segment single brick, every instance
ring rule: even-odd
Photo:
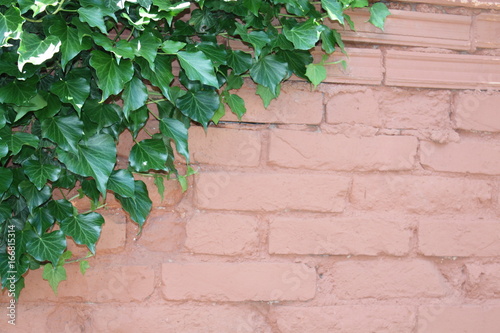
[[[103,216],[105,220],[102,230],[101,235],[96,245],[96,249],[101,253],[111,252],[115,252],[123,250],[125,246],[126,240],[126,219],[123,210],[102,210],[104,211],[99,211]]]
[[[274,172],[270,173],[208,172],[199,173],[196,179],[195,188],[196,202],[198,207],[206,209],[257,211],[304,210],[310,211],[339,212],[343,211],[350,182],[349,178],[341,176],[304,174],[282,173]]]
[[[500,164],[497,162],[500,161],[500,141],[486,141],[462,139],[459,143],[453,143],[441,144],[425,141],[421,141],[420,154],[420,159],[422,165],[436,171],[441,171],[495,175],[500,174]]]
[[[382,332],[410,332],[415,324],[416,317],[412,308],[407,306],[363,305],[347,305],[343,306],[277,306],[273,309],[273,313],[277,320],[277,324],[280,332],[293,333],[303,333],[307,332],[322,333],[349,332],[363,333]]]
[[[500,15],[496,14],[481,13],[476,17],[475,28],[475,33],[476,47],[481,48],[500,48]]]
[[[423,306],[419,308],[417,333],[437,333],[450,332],[473,333],[497,333],[499,328],[500,306],[494,305],[469,305],[465,304],[457,306],[441,304],[430,306]]]
[[[466,290],[469,297],[474,298],[484,298],[488,299],[500,297],[500,263],[482,264],[471,263],[466,265],[467,280],[466,283]]]
[[[355,208],[366,210],[397,210],[420,214],[427,213],[459,212],[472,211],[481,211],[490,206],[492,201],[493,187],[489,181],[464,178],[450,178],[435,176],[411,176],[388,173],[384,175],[371,175],[354,177],[351,201]]]
[[[200,253],[226,255],[248,254],[256,251],[259,241],[257,228],[258,222],[256,218],[251,216],[236,214],[208,213],[198,213],[187,222],[186,231],[187,236],[185,245],[189,251],[196,253]]]
[[[500,222],[496,220],[485,220],[474,218],[467,218],[464,220],[457,220],[455,216],[448,219],[439,219],[433,218],[427,219],[422,219],[419,223],[418,235],[419,245],[419,251],[426,256],[458,256],[463,257],[486,256],[497,256],[500,252],[500,243],[498,239],[500,235]]]
[[[153,293],[154,287],[154,270],[148,266],[139,266],[135,265],[127,266],[98,266],[89,268],[83,276],[79,270],[79,265],[67,265],[67,280],[60,283],[58,289],[58,296],[55,296],[47,281],[42,279],[42,273],[43,269],[32,271],[26,278],[26,287],[21,294],[20,300],[31,301],[82,301],[99,303],[102,302],[124,302],[143,301]]]
[[[334,264],[331,275],[334,282],[334,292],[340,299],[352,299],[375,298],[380,300],[395,298],[440,297],[446,295],[447,287],[445,281],[437,268],[430,262],[417,259],[407,261],[389,260],[363,261],[344,261]]]
[[[326,118],[328,123],[337,124],[341,123],[358,124],[363,124],[371,126],[380,127],[382,124],[382,119],[379,110],[379,103],[376,94],[373,89],[364,86],[363,89],[359,91],[338,92],[333,95],[328,102],[326,108]]]
[[[410,246],[410,239],[412,232],[408,224],[399,220],[388,219],[383,217],[357,218],[350,217],[344,218],[333,216],[328,218],[324,217],[308,218],[298,217],[276,217],[270,222],[269,239],[269,252],[273,254],[313,254],[350,255],[373,255],[388,254],[401,256],[408,253]]]
[[[167,263],[162,265],[162,289],[164,297],[168,300],[226,301],[261,301],[308,300],[314,298],[316,287],[316,270],[303,264],[273,263],[250,263]]]
[[[198,126],[192,126],[189,131],[189,145],[191,158],[192,162],[218,165],[237,166],[259,166],[261,147],[260,133],[256,131],[246,130],[230,129],[211,127],[205,132],[203,128]]]
[[[474,55],[430,53],[388,50],[386,56],[386,78],[385,82],[387,85],[417,87],[442,88],[464,89],[473,88],[489,88],[500,87],[500,58],[492,56]]]
[[[181,250],[186,237],[185,226],[185,221],[179,216],[173,212],[161,209],[154,209],[148,217],[144,225],[139,241],[140,245],[146,247],[149,251],[162,252],[177,252]],[[136,230],[133,234],[135,238]]]
[[[244,99],[247,111],[240,121],[246,122],[288,124],[308,124],[317,125],[322,121],[323,113],[323,96],[321,92],[317,91],[311,91],[310,85],[302,83],[288,82],[282,85],[281,92],[279,98],[273,100],[266,110],[260,96],[256,94],[256,87],[249,84],[244,85],[237,93]],[[225,121],[239,121],[236,115],[226,109],[226,115],[221,119]]]
[[[418,142],[416,138],[408,136],[389,136],[359,137],[349,138],[343,135],[333,135],[321,133],[284,130],[275,130],[271,132],[269,154],[269,162],[277,166],[303,169],[324,170],[367,171],[408,170],[413,167],[417,151]]]
[[[460,129],[476,131],[500,132],[500,112],[498,112],[498,105],[500,105],[500,93],[496,92],[486,92],[466,91],[458,94],[455,99],[454,106],[454,117],[456,128]]]

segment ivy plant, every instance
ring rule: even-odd
[[[193,122],[206,128],[211,122],[217,124],[227,108],[241,118],[246,111],[244,100],[237,94],[246,77],[253,80],[265,106],[279,96],[281,83],[294,75],[316,85],[326,78],[325,59],[315,64],[311,51],[320,47],[326,55],[338,50],[345,52],[339,32],[332,28],[334,22],[355,29],[345,10],[369,6],[371,23],[381,29],[389,12],[383,3],[369,5],[368,0],[324,0],[312,2],[305,0],[77,0],[0,0],[0,274],[2,286],[17,299],[24,284],[24,275],[31,269],[43,268],[43,276],[57,293],[58,282],[66,279],[65,263],[79,261],[83,274],[89,265],[85,258],[73,258],[67,247],[68,238],[88,248],[90,257],[94,254],[104,220],[95,210],[103,206],[108,194],[112,193],[140,229],[145,222],[152,205],[145,183],[135,178],[137,174],[153,176],[161,194],[165,177],[177,178],[186,189],[186,176],[192,173],[192,168],[183,174],[177,171],[174,162],[174,148],[189,166],[188,129]],[[130,132],[134,141],[126,167],[117,168],[117,144],[123,132]],[[68,194],[75,187],[80,197],[87,196],[93,205],[91,211],[78,211]],[[144,128],[148,120],[157,122],[158,131],[153,133]]]

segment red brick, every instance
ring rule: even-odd
[[[343,135],[332,135],[315,132],[306,132],[286,130],[275,130],[271,132],[269,154],[269,162],[277,166],[303,169],[324,170],[367,171],[378,170],[382,171],[391,170],[408,170],[413,168],[417,149],[418,142],[416,138],[408,136],[384,136],[349,138]]]
[[[456,128],[460,129],[477,131],[500,132],[500,112],[498,112],[498,105],[500,105],[500,93],[490,92],[468,91],[457,94],[454,103],[454,117]]]
[[[350,178],[339,176],[284,173],[264,173],[212,172],[204,171],[198,174],[195,185],[196,202],[198,207],[205,209],[256,211],[302,210],[311,211],[340,212],[344,210],[346,197],[350,182]]]
[[[437,333],[450,332],[473,333],[498,333],[500,313],[500,307],[497,305],[465,305],[456,306],[440,304],[432,306],[423,306],[419,308],[418,333]]]
[[[262,99],[255,92],[256,86],[248,83],[238,90],[237,94],[245,100],[247,111],[240,121],[246,122],[267,123],[290,124],[318,124],[322,121],[323,113],[323,94],[318,91],[311,91],[310,85],[305,83],[291,82],[287,82],[282,85],[280,96],[271,102],[267,109],[263,106]],[[226,110],[226,115],[221,119],[225,121],[238,121],[237,116]]]
[[[498,0],[400,0],[403,2],[422,3],[426,3],[438,5],[449,6],[458,6],[478,8],[498,8]]]
[[[336,124],[341,123],[362,124],[379,127],[382,125],[382,119],[379,110],[379,102],[375,91],[368,87],[357,88],[355,91],[350,90],[346,92],[340,91],[334,91],[332,96],[328,102],[326,108],[326,118],[328,123]]]
[[[334,283],[334,293],[341,299],[351,299],[374,298],[378,299],[432,297],[440,297],[445,295],[448,289],[444,279],[437,269],[431,262],[415,259],[407,261],[388,260],[366,261],[345,261],[336,263],[332,270],[332,275]]]
[[[153,208],[164,207],[169,207],[174,206],[182,200],[183,194],[180,185],[177,180],[173,179],[164,181],[164,186],[165,188],[163,194],[164,196],[163,201],[160,195],[157,187],[154,183],[154,177],[150,177],[135,175],[135,179],[141,180],[146,184],[149,196],[153,204]]]
[[[469,16],[414,12],[390,9],[391,14],[387,19],[385,23],[383,32],[368,22],[370,15],[368,10],[359,10],[347,12],[355,24],[356,31],[346,30],[338,24],[333,25],[341,34],[344,40],[358,42],[364,42],[380,44],[403,45],[425,47],[432,47],[462,50],[470,50],[470,35],[471,17]]]
[[[425,141],[421,142],[420,155],[421,164],[436,171],[441,171],[496,175],[500,174],[500,164],[497,162],[500,161],[500,142],[494,141],[487,141],[462,139],[459,143],[438,144]]]
[[[494,14],[482,13],[476,17],[475,28],[475,34],[476,46],[480,48],[500,48],[500,15]]]
[[[315,269],[302,264],[274,263],[247,263],[190,263],[186,264],[174,263],[167,263],[162,265],[162,289],[164,297],[168,300],[226,301],[261,301],[308,300],[314,297],[316,288],[316,274]]]
[[[256,218],[251,216],[236,214],[204,213],[198,213],[187,222],[186,231],[187,236],[185,244],[189,251],[196,253],[214,254],[223,255],[235,255],[248,254],[256,251],[259,242],[258,231],[258,222]]]
[[[35,305],[28,303],[20,303],[16,325],[8,332],[58,332],[65,333],[88,332],[144,332],[221,333],[251,333],[255,332],[264,333],[272,333],[271,329],[265,318],[264,309],[242,305],[223,305],[151,304],[132,305],[124,304],[67,304],[62,305],[52,304]]]
[[[161,209],[154,209],[145,222],[141,236],[138,238],[137,243],[151,251],[158,252],[166,252],[170,253],[180,251],[183,245],[186,236],[185,227],[185,221],[179,216],[173,212]],[[132,234],[134,238],[137,232],[135,229]]]
[[[467,89],[500,87],[500,58],[492,56],[472,55],[431,53],[388,50],[386,56],[386,78],[385,82],[387,85],[417,87],[440,88]]]
[[[276,217],[270,222],[269,239],[269,252],[273,254],[311,254],[350,255],[378,255],[382,254],[403,255],[408,253],[410,246],[410,239],[412,232],[408,224],[401,221],[382,217],[359,218],[321,217],[305,217]],[[384,237],[380,237],[382,233]]]
[[[322,333],[347,332],[365,333],[380,332],[411,332],[415,324],[416,317],[412,308],[407,306],[361,305],[347,305],[345,306],[319,306],[310,307],[288,306],[278,306],[273,309],[273,313],[277,319],[277,324],[280,332],[285,333],[303,333],[307,332]]]
[[[58,289],[58,296],[55,296],[47,281],[42,279],[42,269],[34,271],[30,271],[26,278],[26,288],[21,292],[20,301],[34,302],[57,301],[116,302],[123,302],[142,301],[149,297],[153,292],[154,288],[154,270],[147,266],[100,266],[92,267],[92,261],[90,261],[91,266],[83,276],[79,270],[79,264],[66,265],[67,273],[67,280],[60,283]]]
[[[480,211],[491,205],[493,189],[489,181],[464,178],[450,178],[434,176],[412,176],[393,174],[388,174],[382,175],[375,175],[359,176],[354,178],[351,200],[355,208],[366,210],[401,210],[419,214],[430,213]]]
[[[419,250],[422,254],[429,256],[459,256],[463,257],[484,256],[497,256],[500,252],[500,242],[498,242],[498,235],[500,235],[500,222],[495,220],[488,220],[478,219],[477,217],[465,218],[465,220],[457,220],[455,216],[448,219],[441,219],[431,218],[420,221],[418,230]]]
[[[194,126],[189,129],[189,144],[191,159],[192,162],[209,164],[233,166],[258,166],[260,161],[261,143],[260,132],[248,130],[229,129],[210,127],[206,133],[202,127]]]
[[[484,298],[488,299],[500,297],[500,263],[485,264],[473,263],[466,265],[467,280],[465,288],[469,297],[478,298]]]

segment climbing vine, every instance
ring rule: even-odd
[[[87,257],[94,255],[104,219],[96,210],[104,205],[107,194],[112,192],[129,216],[141,229],[152,206],[145,183],[134,178],[137,173],[153,176],[161,194],[165,177],[177,178],[186,189],[186,176],[193,172],[190,168],[183,174],[175,169],[174,148],[189,166],[188,129],[192,122],[207,128],[210,122],[217,124],[228,108],[241,119],[245,112],[245,101],[237,94],[246,76],[254,81],[265,106],[279,96],[281,83],[294,75],[317,85],[326,78],[326,57],[315,63],[311,54],[312,48],[319,47],[328,55],[337,50],[345,51],[339,32],[332,28],[333,21],[354,28],[346,10],[369,6],[368,0],[202,0],[195,1],[170,0],[24,0],[20,1],[0,0],[0,273],[2,286],[16,299],[24,285],[24,275],[31,269],[43,268],[43,275],[57,294],[58,283],[66,278],[65,263],[79,262],[83,274],[88,267]],[[117,168],[117,142],[124,131],[130,132],[134,140],[126,168]],[[381,29],[388,14],[387,6],[379,2],[370,6],[370,22]],[[77,187],[79,197],[87,196],[93,205],[89,212],[78,211],[67,194]],[[89,255],[84,258],[73,258],[67,247],[67,238],[88,247]],[[144,127],[150,119],[158,122],[158,132],[152,133]]]

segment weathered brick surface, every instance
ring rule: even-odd
[[[310,175],[286,173],[263,173],[211,172],[205,171],[197,176],[195,187],[197,206],[206,209],[257,211],[303,210],[310,211],[341,212],[344,208],[350,181],[349,177],[326,175]],[[317,193],[323,193],[319,198]]]
[[[340,218],[335,216],[327,217],[276,217],[270,222],[269,239],[269,252],[275,254],[320,254],[343,255],[375,255],[388,254],[400,256],[408,253],[410,246],[410,239],[412,232],[409,226],[400,220],[396,220],[389,217],[375,217],[370,214],[370,217],[350,218]]]
[[[445,305],[423,306],[419,308],[418,333],[432,333],[453,332],[474,333],[478,332],[487,333],[494,333],[498,332],[498,326],[500,314],[500,307],[497,305],[479,305],[465,304],[459,306]]]
[[[269,154],[269,160],[271,164],[285,167],[320,170],[341,170],[350,171],[354,170],[367,171],[378,170],[382,171],[391,170],[408,170],[413,168],[418,143],[416,138],[407,136],[382,136],[355,138],[348,138],[343,135],[332,135],[314,132],[289,131],[285,130],[275,130],[271,132]]]
[[[454,101],[454,119],[456,128],[460,129],[476,131],[496,132],[500,132],[500,112],[498,112],[498,105],[500,105],[500,93],[496,92],[465,91],[457,94]]]
[[[481,140],[463,140],[458,143],[437,144],[430,142],[421,142],[420,157],[422,165],[437,171],[442,171],[468,173],[495,175],[500,174],[500,164],[497,162],[500,161],[500,141],[490,141],[486,142]]]
[[[399,306],[363,305],[359,306],[354,305],[350,306],[331,306],[311,307],[289,306],[277,306],[273,309],[280,332],[287,333],[296,333],[313,332],[317,333],[350,332],[365,333],[374,332],[410,332],[415,324],[416,317],[412,308],[407,306]]]
[[[389,210],[406,211],[417,214],[430,213],[480,211],[491,205],[493,189],[490,181],[460,178],[450,178],[435,176],[408,176],[388,173],[384,175],[371,175],[354,177],[351,199],[352,204],[356,208],[366,210]]]
[[[457,88],[461,89],[468,88],[496,88],[500,87],[500,58],[492,56],[474,55],[448,54],[388,50],[386,56],[386,75],[385,84],[393,86],[422,87],[439,88]]]
[[[479,219],[473,216],[467,216],[461,217],[458,221],[456,216],[451,216],[448,218],[443,218],[423,217],[419,223],[418,231],[419,251],[423,254],[429,256],[460,256],[464,257],[487,256],[497,256],[500,252],[500,242],[498,242],[498,235],[500,235],[500,222],[493,219]]]
[[[250,263],[166,263],[162,265],[162,290],[164,297],[168,300],[230,301],[241,301],[308,300],[314,297],[316,290],[316,270],[303,264],[289,263]]]
[[[260,132],[248,130],[229,129],[210,127],[206,133],[203,128],[198,126],[192,126],[189,131],[189,147],[192,162],[197,163],[237,166],[256,166],[260,163],[261,143],[261,137]]]
[[[186,227],[186,241],[185,245],[190,252],[223,255],[235,255],[248,254],[256,251],[259,242],[258,227],[258,221],[255,217],[239,214],[206,213],[198,213],[188,221]]]
[[[385,260],[363,261],[345,261],[336,263],[333,268],[331,274],[334,281],[334,292],[340,299],[353,299],[374,298],[378,299],[432,297],[440,297],[445,296],[448,289],[445,281],[437,268],[431,263],[427,261],[414,259],[407,261]]]
[[[500,263],[497,262],[489,264],[472,263],[466,265],[466,272],[467,276],[466,289],[469,297],[491,299],[500,297]]]
[[[138,243],[150,251],[157,252],[175,252],[180,251],[185,239],[185,222],[179,215],[172,212],[161,209],[155,209],[149,215],[145,223]],[[136,237],[137,230],[134,230],[132,234]]]
[[[500,48],[500,15],[496,14],[491,14],[483,13],[477,16],[475,24],[475,30],[476,46],[480,48]]]
[[[498,4],[498,0],[401,0],[402,2],[425,3],[446,6],[459,6],[477,8],[497,8]]]

